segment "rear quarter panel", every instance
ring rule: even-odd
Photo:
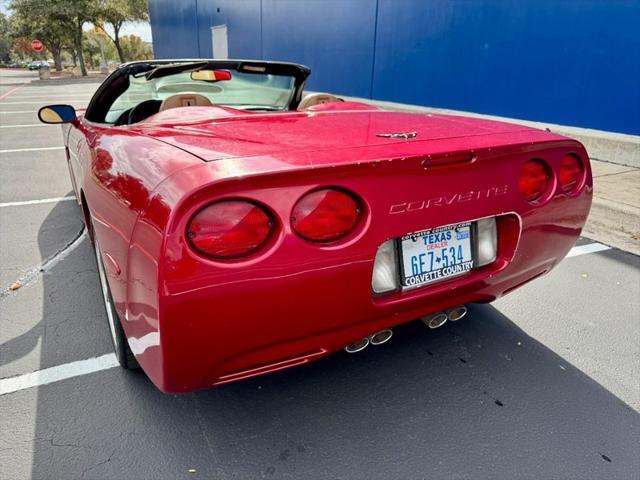
[[[158,253],[149,253],[145,245],[153,242],[132,242],[137,220],[141,212],[159,207],[151,193],[162,180],[179,170],[203,162],[189,154],[158,141],[129,131],[125,128],[107,128],[80,120],[71,125],[67,142],[72,176],[79,200],[85,202],[91,217],[92,233],[99,241],[109,283],[116,308],[130,342],[135,345],[137,340],[157,331],[157,265],[148,268],[148,261],[157,264]],[[141,364],[151,372],[161,364],[151,350],[148,355],[139,358]],[[139,261],[140,254],[146,257],[147,261]],[[134,303],[128,301],[129,297],[136,298]]]

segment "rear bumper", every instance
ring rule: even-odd
[[[506,217],[508,221],[499,223],[499,257],[493,264],[447,281],[408,291],[376,296],[371,291],[373,255],[341,264],[326,265],[309,263],[308,268],[292,266],[280,272],[247,273],[246,277],[162,297],[161,342],[164,365],[162,380],[154,379],[159,388],[168,392],[184,392],[239,380],[314,361],[341,349],[346,345],[371,333],[407,322],[430,313],[465,303],[490,302],[550,270],[564,257],[579,235],[585,215],[560,221],[566,210],[558,205],[547,207],[524,218],[513,214]]]
[[[254,376],[319,359],[366,335],[413,320],[421,316],[464,303],[489,302],[552,269],[572,247],[586,220],[591,202],[591,176],[588,166],[583,185],[575,194],[564,194],[554,180],[550,196],[537,206],[525,202],[516,185],[522,162],[536,155],[545,159],[556,170],[566,151],[578,152],[584,160],[587,154],[576,141],[554,141],[550,143],[524,143],[501,149],[474,150],[477,160],[470,163],[426,169],[420,146],[409,141],[391,162],[386,151],[364,150],[357,155],[384,159],[320,169],[285,170],[218,182],[214,176],[242,170],[237,163],[211,162],[166,181],[159,197],[173,198],[171,210],[159,210],[156,221],[139,221],[129,258],[130,270],[126,331],[130,339],[153,338],[153,344],[139,353],[138,360],[153,382],[164,392],[185,392]],[[503,219],[498,225],[498,259],[492,264],[453,279],[411,290],[378,296],[372,293],[371,281],[376,250],[384,241],[427,229],[491,216]],[[276,231],[268,243],[255,255],[225,263],[209,260],[194,253],[185,241],[188,220],[203,206],[218,199],[241,196],[271,209]],[[365,202],[359,227],[337,245],[312,244],[292,233],[289,219],[296,200],[312,189],[327,186],[349,190]],[[189,190],[195,176],[206,186]],[[201,180],[210,174],[210,184]]]

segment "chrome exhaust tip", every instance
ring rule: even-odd
[[[456,321],[462,319],[467,314],[468,310],[466,306],[462,305],[463,306],[453,307],[455,308],[445,310],[445,312],[449,321]]]
[[[421,318],[421,321],[427,326],[432,329],[438,328],[445,324],[448,319],[447,313],[443,312],[438,312]]]
[[[393,331],[390,329],[386,329],[375,333],[369,336],[368,338],[371,345],[381,345],[387,342],[391,339],[393,335]]]
[[[351,344],[347,345],[344,349],[347,353],[356,353],[361,351],[365,349],[370,343],[369,337],[365,337],[361,339],[356,341]]]

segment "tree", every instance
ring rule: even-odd
[[[85,57],[85,61],[89,64],[90,68],[94,68],[95,66],[100,64],[101,55],[102,49],[101,45],[101,41],[98,34],[94,31],[85,31],[83,38],[83,44]]]
[[[127,22],[133,22],[148,21],[148,9],[147,0],[102,0],[99,10],[98,17],[96,24],[114,43],[120,62],[134,59],[127,57],[121,41],[120,34],[123,24]],[[113,30],[113,36],[108,33],[104,28],[104,24],[110,25]]]
[[[53,57],[56,70],[61,72],[62,68],[62,53],[64,47],[72,43],[72,37],[68,28],[63,25],[51,21],[44,15],[37,11],[34,12],[29,9],[25,2],[14,2],[12,5],[14,10],[13,21],[13,28],[16,35],[27,38],[40,40]]]
[[[13,0],[8,7],[28,23],[32,23],[41,27],[47,26],[55,30],[56,34],[51,37],[60,40],[60,45],[64,45],[66,38],[71,38],[79,61],[82,75],[86,76],[87,72],[83,56],[83,25],[96,19],[98,12],[98,5],[97,0]],[[51,53],[55,53],[50,45]]]
[[[12,49],[16,57],[20,59],[20,60],[31,59],[33,55],[33,51],[31,47],[31,43],[29,39],[25,37],[16,37],[13,42]]]
[[[55,18],[62,23],[71,26],[74,45],[77,54],[82,76],[87,76],[86,66],[84,61],[83,42],[83,28],[84,24],[97,19],[98,7],[95,0],[45,0],[48,2],[55,5]]]
[[[12,34],[11,29],[10,18],[7,18],[4,14],[0,12],[0,61],[6,62],[9,61],[12,44]]]
[[[129,61],[136,60],[145,60],[153,58],[153,52],[151,46],[140,37],[135,35],[130,35],[122,37],[122,49],[125,56]]]

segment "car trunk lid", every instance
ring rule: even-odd
[[[321,151],[400,144],[513,133],[532,130],[522,126],[486,120],[435,114],[414,114],[382,111],[374,108],[332,111],[276,112],[263,113],[247,112],[221,107],[186,107],[161,112],[129,128],[138,132],[192,153],[206,162],[228,158],[272,155],[281,152]]]

